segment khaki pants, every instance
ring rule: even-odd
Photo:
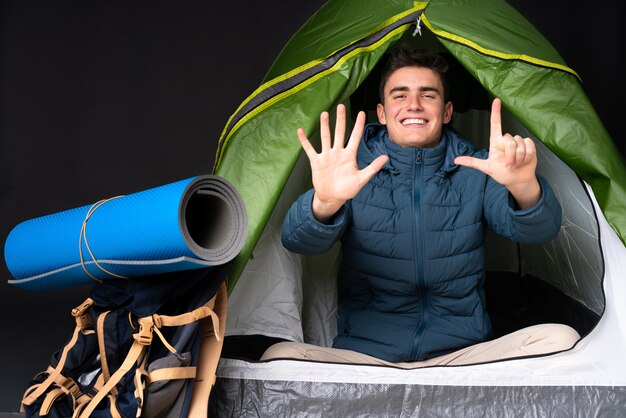
[[[462,365],[480,363],[510,358],[552,353],[569,349],[580,339],[579,334],[569,326],[558,324],[541,324],[522,329],[499,338],[470,346],[442,356],[421,361],[394,363],[354,351],[341,349],[321,347],[309,344],[288,342],[279,343],[272,346],[263,354],[261,360],[265,360],[281,358],[302,359],[314,361],[342,363],[384,365],[405,368],[414,368],[439,365]]]

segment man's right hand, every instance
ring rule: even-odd
[[[302,129],[297,129],[297,135],[310,162],[312,173],[312,180],[315,191],[312,206],[313,215],[320,223],[329,223],[333,216],[337,213],[347,200],[352,199],[361,189],[383,166],[388,160],[388,156],[384,155],[378,157],[369,165],[362,170],[358,168],[356,161],[356,155],[365,124],[365,116],[364,112],[359,112],[353,129],[347,144],[344,146],[346,123],[346,110],[344,104],[337,107],[334,141],[331,141],[331,135],[328,112],[323,112],[320,117],[321,152],[318,154],[313,147]]]

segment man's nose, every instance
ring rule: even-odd
[[[413,95],[409,97],[408,108],[410,110],[421,110],[422,106],[421,105],[421,101],[419,95]]]

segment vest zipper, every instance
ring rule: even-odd
[[[414,181],[413,182],[413,213],[414,253],[414,261],[417,289],[420,299],[420,321],[413,338],[410,355],[410,360],[414,361],[421,352],[422,340],[422,336],[426,327],[428,312],[427,304],[428,302],[425,290],[424,263],[423,257],[424,253],[422,210],[423,162],[423,150],[417,149],[413,164]]]

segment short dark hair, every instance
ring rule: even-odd
[[[450,93],[446,75],[449,66],[445,59],[440,55],[424,49],[413,49],[408,46],[403,44],[391,51],[384,65],[381,76],[379,87],[380,102],[384,104],[384,88],[392,73],[401,68],[408,67],[414,67],[429,68],[439,75],[444,89],[444,101],[447,103],[450,99]]]

